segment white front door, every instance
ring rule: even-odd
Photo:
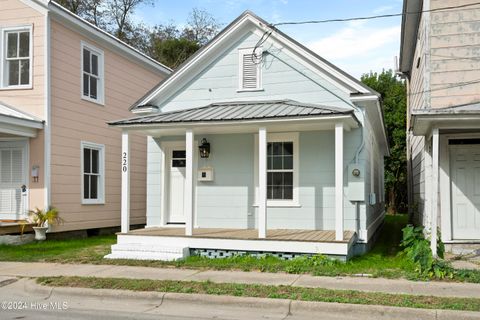
[[[167,190],[169,190],[168,215],[167,223],[175,224],[178,223],[185,223],[184,203],[185,177],[186,155],[185,147],[180,147],[178,148],[173,148],[169,150],[168,176],[169,185]]]
[[[11,219],[15,220],[25,218],[26,212],[26,193],[22,191],[22,186],[25,186],[27,177],[25,168],[27,160],[26,155],[26,151],[27,141],[11,141],[9,142],[0,142],[0,219]]]
[[[456,240],[465,240],[480,239],[480,144],[472,144],[470,145],[450,145],[451,179],[452,215],[452,238]]]

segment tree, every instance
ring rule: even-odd
[[[83,14],[85,6],[84,5],[84,1],[82,0],[55,0],[56,2],[65,8],[73,13],[81,16]]]
[[[151,56],[158,61],[174,69],[178,67],[182,63],[197,51],[201,47],[197,43],[192,41],[185,38],[170,38],[172,39],[158,40],[154,40],[151,46]]]
[[[187,39],[195,42],[201,46],[205,45],[207,42],[217,34],[219,30],[221,25],[211,14],[204,10],[198,8],[194,8],[190,13],[188,18],[187,25],[183,31],[183,36]]]
[[[400,211],[405,211],[407,207],[407,183],[406,140],[406,90],[405,83],[394,74],[391,69],[378,74],[374,73],[365,74],[361,77],[361,81],[381,94],[383,101],[383,107],[385,123],[391,155],[385,161],[385,187],[387,199],[387,208],[388,212],[393,213]]]
[[[134,38],[128,35],[135,31],[136,27],[134,23],[133,24],[131,20],[131,16],[135,10],[139,5],[144,4],[148,4],[153,5],[153,0],[109,0],[109,11],[112,18],[111,21],[113,25],[112,33],[121,40],[126,41],[133,39]]]

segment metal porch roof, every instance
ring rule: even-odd
[[[334,107],[303,103],[291,100],[280,100],[276,101],[257,101],[237,102],[215,103],[202,107],[161,113],[145,116],[111,122],[109,124],[114,126],[152,124],[180,123],[191,122],[228,121],[255,120],[285,118],[292,118],[320,116],[342,115],[353,114],[353,109]]]

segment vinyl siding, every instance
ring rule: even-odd
[[[60,211],[65,223],[56,229],[58,231],[115,226],[120,225],[120,195],[121,173],[120,169],[121,149],[121,130],[107,127],[106,122],[133,116],[127,108],[161,80],[161,76],[123,57],[98,43],[75,32],[56,21],[51,22],[51,93],[52,97],[51,116],[52,131],[51,146],[51,201]],[[105,205],[82,205],[81,174],[81,141],[96,143],[105,145]],[[104,51],[105,105],[96,104],[81,99],[81,40]],[[131,224],[145,223],[146,202],[146,138],[131,134]]]
[[[212,152],[209,159],[198,159],[198,167],[211,166],[214,170],[214,182],[200,182],[195,179],[196,199],[196,220],[198,227],[210,228],[214,227],[225,228],[257,228],[258,214],[254,206],[255,190],[254,165],[258,160],[254,158],[255,150],[255,134],[226,134],[224,135],[202,135],[212,144]],[[268,222],[267,226],[271,229],[304,229],[335,230],[335,202],[334,131],[309,131],[299,133],[299,199],[300,207],[271,207],[267,209]],[[163,138],[149,138],[148,176],[148,207],[147,212],[148,226],[160,225],[161,205],[161,177],[162,173],[160,145],[162,141],[183,141],[183,136]],[[354,204],[348,200],[347,167],[352,161],[360,141],[359,128],[345,133],[344,161],[345,173],[345,196],[344,201],[346,230],[356,230],[356,214]],[[365,205],[360,205],[360,217],[365,219]],[[360,165],[365,164],[364,151],[360,157]],[[361,221],[361,225],[366,226],[365,221]]]

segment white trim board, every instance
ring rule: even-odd
[[[119,234],[117,237],[117,245],[141,244],[147,247],[161,246],[172,247],[186,247],[198,249],[214,249],[225,250],[256,251],[281,252],[322,254],[348,256],[349,249],[354,243],[354,236],[350,242],[317,242],[295,241],[280,241],[259,239],[255,240],[230,239],[218,238],[180,237],[152,236],[132,235]]]

